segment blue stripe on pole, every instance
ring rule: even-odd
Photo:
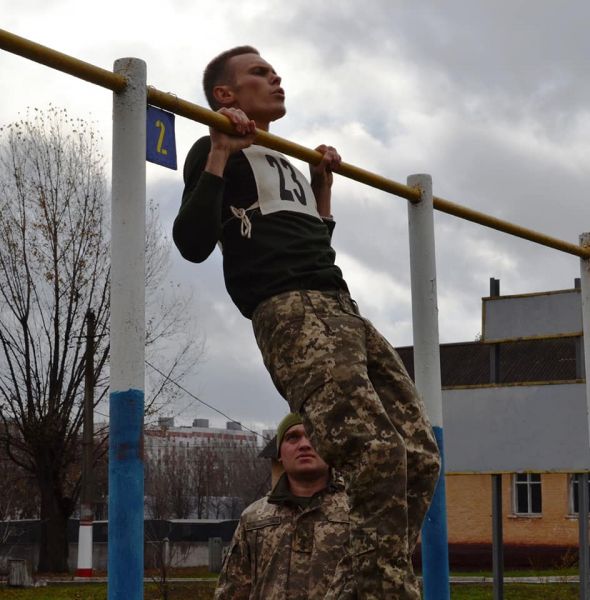
[[[125,392],[112,392],[110,397],[109,466],[108,560],[108,600],[141,600],[143,596],[144,558],[143,552],[144,542],[144,490],[143,467],[143,429],[144,395],[143,391],[131,389]]]
[[[450,600],[448,545],[446,499],[444,469],[444,457],[443,428],[434,426],[433,429],[441,455],[441,474],[438,481],[432,503],[426,515],[421,531],[422,565],[424,600]]]

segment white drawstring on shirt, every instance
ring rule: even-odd
[[[234,206],[230,206],[230,210],[235,217],[240,220],[241,224],[241,229],[240,229],[242,237],[251,238],[252,224],[248,216],[246,211],[254,208],[258,206],[258,202],[246,209],[242,208],[235,208]]]

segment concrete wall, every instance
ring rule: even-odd
[[[577,289],[572,289],[532,294],[528,294],[487,298],[483,298],[482,315],[483,325],[482,330],[483,338],[486,342],[521,339],[562,335],[571,335],[582,334],[581,292]]]
[[[185,567],[208,566],[209,560],[208,542],[178,542],[170,544],[171,567]],[[35,572],[38,561],[39,548],[37,544],[16,544],[9,547],[0,545],[0,573],[7,573],[8,569],[7,559],[26,559],[32,566]],[[108,548],[105,542],[94,542],[93,547],[93,571],[107,572],[107,555]],[[157,568],[158,564],[156,558],[158,550],[155,543],[147,541],[145,549],[145,568]],[[77,543],[70,543],[68,564],[70,572],[75,572],[77,567],[77,555],[78,547]]]
[[[145,543],[144,552],[146,568],[157,567],[158,544],[156,540],[171,539],[169,543],[172,566],[185,567],[203,566],[209,564],[209,538],[221,538],[224,545],[228,547],[238,520],[173,520],[167,521],[145,520]],[[4,522],[8,529],[7,543],[0,544],[0,573],[7,572],[7,559],[25,559],[35,568],[38,563],[40,536],[41,532],[38,520]],[[107,571],[107,534],[108,522],[95,520],[93,532],[93,570],[98,571]],[[68,524],[69,554],[68,563],[70,571],[74,572],[77,568],[78,536],[78,520],[71,520]]]
[[[590,449],[585,384],[574,382],[563,384],[496,386],[443,390],[443,414],[445,437],[446,473],[493,473],[522,471],[543,472],[578,472],[590,470]]]

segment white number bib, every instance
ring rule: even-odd
[[[321,219],[317,209],[316,201],[307,178],[297,169],[281,154],[273,150],[261,146],[253,145],[243,150],[244,154],[250,163],[256,183],[258,195],[258,203],[262,214],[268,214],[280,211],[289,211],[307,214]]]

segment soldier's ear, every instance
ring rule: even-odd
[[[235,100],[233,89],[228,85],[218,85],[213,88],[213,95],[219,104],[220,106],[227,107],[231,106]]]

